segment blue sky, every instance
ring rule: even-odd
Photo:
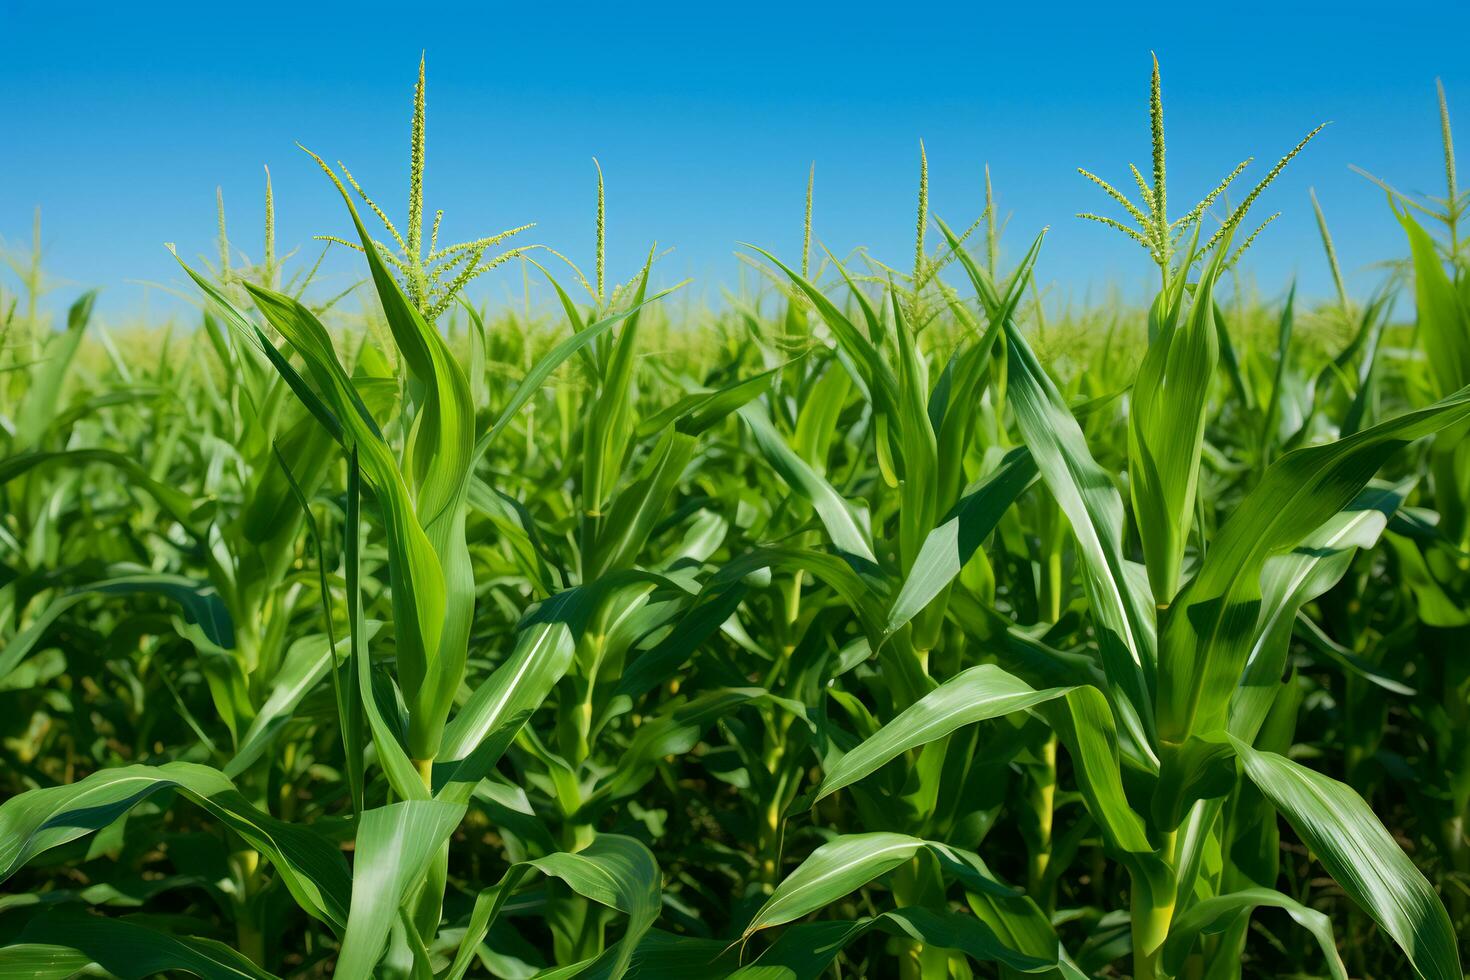
[[[1376,281],[1372,263],[1402,252],[1401,237],[1378,190],[1347,168],[1356,163],[1407,190],[1441,193],[1443,178],[1433,84],[1440,75],[1470,134],[1470,5],[1455,3],[1214,5],[1195,13],[1170,4],[1122,11],[1114,6],[885,4],[603,5],[486,4],[408,14],[409,5],[110,5],[0,0],[0,235],[9,246],[28,240],[33,207],[42,206],[48,269],[69,282],[57,303],[83,285],[105,286],[103,310],[114,319],[172,302],[131,282],[180,283],[162,242],[176,241],[185,255],[213,254],[215,186],[223,188],[237,245],[258,255],[262,164],[274,174],[280,247],[312,251],[311,234],[345,232],[344,209],[295,140],[347,165],[396,217],[404,212],[411,85],[420,50],[428,55],[428,208],[445,207],[444,238],[456,240],[535,220],[530,238],[590,261],[596,155],[608,176],[609,275],[627,277],[653,241],[676,250],[660,264],[664,280],[695,276],[694,295],[714,300],[737,279],[736,242],[753,241],[791,258],[798,255],[806,169],[816,161],[816,237],[839,254],[860,244],[901,265],[910,254],[919,138],[928,145],[933,213],[963,225],[982,209],[982,165],[990,163],[1015,256],[1042,226],[1051,226],[1040,269],[1055,298],[1088,299],[1115,282],[1137,292],[1148,279],[1146,255],[1111,232],[1071,216],[1108,202],[1074,172],[1079,164],[1124,183],[1129,161],[1146,165],[1148,52],[1163,63],[1172,201],[1185,206],[1248,154],[1260,173],[1318,121],[1334,122],[1259,204],[1259,216],[1283,210],[1248,262],[1263,290],[1278,292],[1295,275],[1309,296],[1330,290],[1306,191],[1318,189],[1352,285],[1361,293]],[[356,267],[345,256],[329,263],[330,281],[346,284]],[[504,295],[514,280],[483,288]]]

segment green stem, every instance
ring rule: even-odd
[[[1140,909],[1138,897],[1147,894],[1147,889],[1136,889],[1132,911],[1133,959],[1135,980],[1155,980],[1159,975],[1159,960],[1163,944],[1167,937],[1174,909],[1172,899],[1156,904],[1148,898],[1144,898],[1144,908]]]
[[[237,939],[239,952],[258,966],[265,967],[265,947],[263,933],[248,916],[241,919],[237,924]]]
[[[259,917],[260,903],[255,900],[261,886],[258,850],[246,849],[236,852],[232,859],[237,871],[239,893],[236,904],[236,923],[237,945],[240,952],[258,966],[265,967],[265,949],[264,934]]]
[[[415,927],[425,944],[431,944],[437,932],[442,916],[442,903],[447,887],[448,843],[447,839],[430,863],[427,873],[410,907]],[[433,759],[414,759],[413,764],[427,792],[432,796],[433,791],[432,782]]]
[[[1049,910],[1051,905],[1051,895],[1043,893],[1043,886],[1051,855],[1056,774],[1056,739],[1053,735],[1045,741],[1040,750],[1042,765],[1033,783],[1030,800],[1037,822],[1037,843],[1029,855],[1028,868],[1028,893],[1045,909]]]
[[[1466,894],[1462,885],[1464,879],[1470,878],[1470,850],[1466,844],[1466,831],[1464,814],[1455,814],[1443,823],[1443,833],[1445,840],[1447,863],[1450,873],[1449,877],[1461,877],[1461,882],[1450,881],[1443,889],[1449,900],[1451,917],[1457,928],[1463,928],[1467,910]]]
[[[1163,894],[1155,894],[1153,885],[1144,874],[1134,872],[1132,876],[1131,918],[1134,976],[1135,980],[1154,980],[1162,976],[1159,969],[1162,947],[1168,936],[1175,909],[1175,892],[1172,873],[1161,883]],[[1176,832],[1171,831],[1164,835],[1159,855],[1172,872],[1174,868]]]
[[[945,901],[943,885],[937,864],[932,856],[922,853],[894,870],[892,881],[894,898],[900,907],[910,906],[943,907]],[[944,980],[948,975],[948,952],[941,947],[927,945],[917,940],[905,939],[900,942],[899,975],[903,980]]]

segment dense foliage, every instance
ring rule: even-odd
[[[1123,217],[1094,216],[1141,243],[1159,272],[1156,300],[1045,320],[1032,276],[1041,238],[1003,263],[995,202],[965,231],[930,218],[922,176],[913,267],[745,249],[769,288],[720,312],[674,317],[647,264],[620,287],[606,281],[600,173],[595,274],[561,273],[563,258],[513,230],[441,249],[423,206],[423,81],[417,89],[409,215],[402,235],[345,170],[321,164],[345,203],[346,243],[360,251],[373,312],[351,317],[275,250],[269,201],[264,259],[245,263],[223,231],[217,261],[180,261],[204,311],[198,327],[109,332],[92,323],[90,294],[53,327],[39,311],[40,268],[20,262],[20,289],[0,298],[0,881],[0,976],[265,977],[1291,976],[1462,977],[1457,937],[1470,921],[1470,278],[1446,114],[1446,198],[1420,203],[1390,192],[1409,252],[1364,303],[1345,288],[1318,209],[1338,299],[1313,311],[1255,301],[1235,282],[1253,204],[1310,134],[1231,208],[1222,204],[1244,165],[1177,219],[1167,213],[1162,104],[1154,69],[1151,175],[1136,170],[1137,202],[1092,173]],[[555,320],[473,308],[463,287],[507,259],[547,278],[562,301]]]

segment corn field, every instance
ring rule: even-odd
[[[932,216],[921,150],[912,263],[822,249],[820,167],[809,174],[801,254],[739,246],[755,289],[702,312],[658,284],[655,249],[640,269],[606,269],[606,194],[599,169],[590,276],[521,227],[446,246],[424,198],[424,67],[415,90],[407,214],[391,216],[342,164],[299,154],[342,210],[317,247],[350,251],[360,273],[352,305],[317,288],[310,258],[277,251],[268,185],[263,242],[220,209],[218,253],[176,257],[196,312],[187,323],[104,329],[84,293],[56,323],[42,309],[40,255],[15,253],[0,299],[0,977],[517,978],[1409,977],[1460,978],[1470,902],[1470,259],[1443,90],[1444,196],[1420,199],[1380,186],[1402,229],[1371,294],[1348,287],[1317,199],[1278,203],[1314,209],[1337,293],[1323,304],[1261,299],[1240,284],[1275,176],[1310,159],[1316,129],[1184,206],[1167,196],[1163,87],[1153,65],[1146,166],[1098,184],[1098,220],[1134,242],[1153,297],[1049,317],[1033,272],[1045,241],[1005,226],[989,177],[973,223]],[[490,269],[519,266],[555,291],[555,310],[474,304],[470,285]]]

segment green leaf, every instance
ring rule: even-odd
[[[945,520],[928,534],[887,617],[884,632],[891,635],[917,615],[952,582],[1014,502],[1036,477],[1036,467],[1027,449],[1020,447],[1007,453],[997,469],[961,498]]]
[[[1231,738],[1248,778],[1285,818],[1348,896],[1367,912],[1402,949],[1419,976],[1431,980],[1459,980],[1463,977],[1454,930],[1437,894],[1356,792],[1346,785],[1273,753],[1257,751],[1242,741]]]
[[[876,647],[881,636],[881,619],[880,604],[886,599],[883,593],[874,591],[875,582],[858,574],[843,558],[809,549],[771,547],[757,549],[740,556],[722,567],[706,584],[705,593],[710,595],[739,583],[748,576],[767,568],[777,572],[803,571],[828,586],[842,598],[857,616],[870,642]]]
[[[703,391],[685,395],[667,408],[643,420],[638,426],[637,435],[642,439],[663,432],[671,425],[680,433],[693,436],[703,433],[746,404],[767,392],[774,378],[801,361],[799,357],[751,377],[737,380],[714,391]]]
[[[31,374],[30,382],[15,417],[15,447],[31,447],[37,445],[48,428],[56,422],[65,380],[78,351],[97,296],[96,290],[89,290],[76,300],[68,310],[65,330],[46,339],[42,362]]]
[[[806,397],[799,411],[792,443],[794,450],[812,465],[818,473],[825,474],[827,460],[833,439],[839,436],[838,421],[853,387],[851,376],[836,356],[828,357],[819,378],[811,383]],[[813,375],[819,369],[813,367]]]
[[[345,683],[336,657],[338,646],[335,637],[331,587],[328,578],[328,568],[320,532],[310,506],[309,497],[298,482],[278,444],[273,443],[272,447],[277,460],[295,498],[315,554],[318,573],[318,589],[327,643],[330,653],[326,663],[336,704],[339,729],[343,741],[349,793],[355,814],[360,813],[363,807],[365,776],[362,755],[357,749],[363,742],[362,736],[357,675],[350,662],[351,643],[348,637],[349,666]]]
[[[351,977],[370,977],[387,943],[388,933],[411,889],[425,876],[430,864],[462,819],[466,805],[438,800],[409,800],[363,811],[357,829],[350,912],[336,968],[338,974]]]
[[[633,386],[636,364],[635,352],[641,317],[635,314],[627,318],[616,338],[611,338],[611,351],[598,361],[603,371],[596,379],[596,398],[588,408],[582,432],[582,497],[584,550],[597,539],[606,523],[604,510],[630,450],[636,423]],[[634,297],[634,304],[642,306],[654,255],[651,250],[640,276]]]
[[[106,827],[141,801],[160,791],[177,789],[270,858],[298,905],[315,917],[340,926],[346,919],[349,873],[340,851],[331,841],[304,825],[286,823],[258,810],[243,797],[231,781],[216,769],[185,762],[173,762],[157,767],[134,765],[98,771],[75,783],[24,792],[0,804],[0,882],[8,878],[38,854]]]
[[[1130,861],[1147,861],[1149,874],[1154,873],[1152,848],[1142,820],[1131,805],[1122,784],[1119,741],[1111,705],[1103,693],[1097,687],[1081,686],[1069,692],[1064,699],[1039,707],[1072,757],[1074,773],[1087,806],[1112,846],[1125,854]]]
[[[238,749],[223,770],[227,777],[236,778],[256,761],[271,747],[280,731],[290,720],[297,706],[335,664],[336,657],[329,654],[326,635],[316,634],[297,639],[288,648],[273,682],[269,695],[240,740]],[[350,639],[346,637],[338,641],[335,653],[344,657],[350,649]],[[368,639],[376,633],[380,624],[375,622],[368,625]]]
[[[820,846],[780,883],[743,931],[744,938],[760,930],[792,921],[832,903],[911,859],[921,850],[931,851],[949,871],[957,873],[968,887],[996,890],[1004,894],[1015,894],[994,880],[978,857],[945,844],[891,832],[874,832],[840,836]]]
[[[938,507],[937,490],[939,465],[937,438],[927,410],[927,375],[917,340],[904,315],[902,302],[894,301],[891,305],[899,355],[898,450],[902,460],[903,472],[900,493],[898,550],[901,568],[907,575],[933,525]],[[897,295],[891,285],[890,297]]]
[[[649,456],[637,478],[616,494],[608,511],[605,531],[598,536],[592,552],[586,559],[585,576],[588,581],[600,578],[609,572],[631,566],[664,514],[666,506],[695,450],[695,438],[669,428]]]
[[[670,632],[654,646],[638,655],[623,670],[614,694],[615,699],[636,699],[664,682],[684,665],[698,648],[703,644],[734,615],[750,590],[738,581],[725,587],[706,590],[673,626]]]
[[[1348,973],[1337,952],[1330,920],[1326,915],[1303,905],[1278,891],[1262,888],[1251,888],[1202,900],[1177,917],[1171,925],[1162,953],[1163,966],[1169,975],[1178,975],[1195,942],[1204,936],[1221,932],[1259,907],[1281,908],[1296,922],[1311,933],[1318,943],[1334,980],[1348,980]]]
[[[948,680],[902,711],[876,733],[845,754],[827,770],[811,801],[812,805],[834,792],[865,777],[901,754],[942,737],[965,725],[1027,709],[1067,694],[1070,688],[1055,688],[1039,691],[996,666],[986,664],[970,668]]]
[[[442,797],[467,801],[476,783],[488,774],[518,732],[571,666],[576,635],[580,633],[600,598],[597,590],[585,587],[565,591],[540,604],[522,622],[513,653],[474,692],[446,728],[436,769],[442,767],[444,774],[435,773]]]
[[[760,452],[790,488],[813,506],[827,531],[834,546],[843,552],[860,557],[871,563],[876,562],[867,534],[859,525],[852,506],[838,494],[831,484],[793,451],[774,427],[765,411],[757,405],[746,405],[738,411],[751,433]]]
[[[498,884],[482,891],[476,900],[466,934],[444,980],[460,980],[472,965],[475,950],[506,904],[512,892],[532,869],[562,880],[578,894],[629,916],[622,938],[595,957],[538,975],[618,978],[626,972],[635,955],[642,961],[647,950],[641,946],[662,908],[662,874],[652,853],[640,841],[621,835],[599,834],[585,847],[575,852],[560,851],[512,865]]]
[[[450,505],[454,493],[443,485],[450,479],[441,466],[420,460],[412,465],[410,476],[419,484],[416,502],[393,454],[363,406],[350,379],[337,358],[328,331],[306,307],[290,297],[256,287],[250,290],[258,308],[303,356],[320,390],[342,423],[351,444],[358,450],[360,465],[376,489],[387,535],[398,678],[409,707],[409,751],[414,758],[432,758],[462,673],[469,612],[463,604],[472,586],[462,533],[463,507]],[[467,446],[464,476],[468,478]],[[424,406],[420,419],[432,411]],[[458,438],[450,431],[443,438]]]
[[[1289,375],[1288,370],[1291,360],[1291,339],[1294,322],[1295,283],[1293,283],[1279,318],[1276,364],[1269,397],[1264,411],[1259,446],[1259,453],[1262,467],[1270,460],[1274,444],[1280,435],[1278,431],[1284,392]]]
[[[1147,751],[1153,726],[1152,698],[1155,649],[1153,612],[1130,580],[1122,552],[1124,511],[1122,501],[1109,475],[1093,459],[1082,432],[1060,394],[1013,323],[1006,322],[1008,364],[1007,396],[1039,472],[1071,525],[1079,550],[1090,612],[1098,632],[1105,671],[1132,711],[1123,714],[1140,747]]]
[[[295,538],[303,519],[301,510],[293,498],[292,480],[298,478],[304,494],[310,498],[326,480],[330,466],[338,459],[331,436],[309,413],[297,412],[298,417],[281,436],[273,440],[273,448],[284,466],[258,466],[247,492],[249,498],[241,515],[241,530],[246,540],[257,544]]]
[[[1372,548],[1414,484],[1409,480],[1394,487],[1368,487],[1345,509],[1325,523],[1291,551],[1268,558],[1262,570],[1260,614],[1242,682],[1234,694],[1229,711],[1229,731],[1238,738],[1253,741],[1278,692],[1285,669],[1290,639],[1301,607],[1333,587],[1346,572],[1358,548]]]
[[[982,920],[956,912],[915,906],[895,909],[873,917],[853,921],[827,920],[800,924],[790,928],[752,964],[730,975],[730,980],[757,980],[768,977],[804,980],[821,976],[844,948],[864,935],[876,930],[938,948],[960,951],[978,962],[994,962],[1024,973],[1037,973],[1056,969],[1059,963],[1055,954],[1049,959],[1028,955],[1011,947]]]
[[[899,397],[897,380],[877,348],[819,289],[765,250],[752,245],[746,245],[779,268],[812,304],[837,341],[839,347],[857,367],[857,372],[863,383],[878,415],[891,417],[895,412]],[[853,298],[863,309],[870,324],[876,324],[876,319],[866,299],[851,279],[847,279]],[[846,279],[848,275],[839,263],[834,263]]]
[[[1419,342],[1423,345],[1430,376],[1434,383],[1435,394],[1442,398],[1470,384],[1470,312],[1445,269],[1438,246],[1406,209],[1393,208],[1407,235],[1412,257]]]
[[[676,290],[679,285],[661,291],[583,328],[574,316],[573,325],[577,332],[562,341],[541,357],[516,387],[506,405],[489,430],[476,441],[473,458],[477,463],[515,415],[564,361],[615,325]],[[574,312],[574,308],[568,305],[569,311]]]
[[[348,455],[346,509],[344,525],[345,551],[344,557],[350,649],[349,666],[357,678],[356,696],[348,701],[348,708],[365,718],[378,761],[394,791],[406,799],[426,799],[429,793],[396,733],[380,711],[375,693],[373,669],[367,646],[369,634],[362,601],[361,574],[361,544],[362,538],[360,457],[355,446]],[[345,751],[361,751],[361,747],[348,745]],[[360,723],[348,727],[360,728]]]
[[[235,306],[215,285],[184,262],[170,246],[170,251],[186,273],[215,305],[224,316],[232,331],[268,360],[286,384],[336,442],[344,439],[342,423],[335,414],[295,369],[284,354],[275,346],[258,325]],[[355,402],[376,431],[376,426],[359,399]]]
[[[53,598],[24,629],[15,633],[0,651],[0,678],[6,677],[36,646],[59,617],[82,600],[100,594],[126,595],[157,594],[178,603],[186,621],[196,625],[211,643],[226,649],[234,647],[233,624],[228,612],[213,587],[181,576],[159,573],[139,573],[118,576],[75,587]]]
[[[602,954],[599,974],[613,978],[621,977],[626,971],[639,942],[660,915],[662,901],[662,874],[653,855],[646,846],[633,838],[612,834],[599,834],[582,850],[575,852],[558,852],[527,862],[544,874],[559,878],[579,894],[625,914],[628,920],[622,939]]]
[[[519,864],[509,869],[496,885],[482,890],[476,898],[464,936],[444,980],[462,980],[474,962],[477,948],[498,917],[511,893],[529,869],[529,865]]]
[[[1219,356],[1213,301],[1213,287],[1229,248],[1221,248],[1201,273],[1183,323],[1176,324],[1178,313],[1163,318],[1158,335],[1152,336],[1134,383],[1128,430],[1130,494],[1156,604],[1167,605],[1177,590],[1186,542],[1195,519],[1195,500],[1208,399]]]
[[[86,968],[94,964],[120,980],[139,980],[179,972],[209,980],[273,980],[273,975],[252,963],[244,956],[220,942],[209,939],[178,936],[129,921],[92,915],[75,908],[61,908],[34,918],[21,931],[14,944],[0,949],[0,973],[7,977],[48,978],[63,980],[93,972]]]
[[[1294,450],[1276,460],[1222,528],[1199,571],[1183,589],[1169,611],[1161,631],[1158,706],[1159,734],[1165,741],[1182,742],[1187,736],[1223,730],[1227,709],[1253,646],[1262,602],[1261,577],[1267,558],[1298,545],[1355,499],[1386,460],[1410,442],[1470,417],[1469,387],[1429,407],[1403,415],[1329,444]]]
[[[1115,706],[1137,752],[1152,759],[1153,685],[1156,658],[1153,610],[1132,581],[1123,554],[1124,506],[1109,474],[1096,463],[1073,414],[1010,316],[1041,242],[1038,237],[1004,299],[996,294],[994,286],[968,255],[957,236],[940,221],[940,227],[970,277],[986,313],[1003,325],[1007,365],[1006,396],[1038,471],[1071,525],[1082,562],[1083,581],[1109,681],[1117,695]]]
[[[93,464],[110,466],[126,474],[129,486],[135,487],[151,496],[163,510],[194,537],[200,537],[201,533],[193,518],[193,502],[187,494],[153,479],[141,464],[131,457],[106,449],[75,449],[66,451],[24,453],[0,460],[0,487],[30,471],[55,466],[80,467]]]
[[[585,805],[591,814],[597,804],[633,794],[652,777],[656,763],[664,757],[682,755],[692,749],[704,731],[718,719],[744,705],[768,698],[768,692],[764,688],[744,687],[740,688],[718,688],[701,692],[690,698],[679,697],[663,704],[656,713],[642,719],[627,747],[619,754],[617,768],[600,781]]]
[[[1398,575],[1413,595],[1419,620],[1426,625],[1443,628],[1453,628],[1470,625],[1470,610],[1448,593],[1433,573],[1419,544],[1403,535],[1391,533],[1385,537],[1398,561]]]

